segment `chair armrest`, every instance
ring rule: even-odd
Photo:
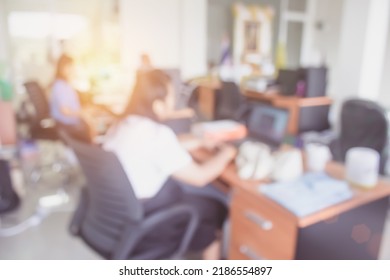
[[[180,258],[187,250],[199,224],[199,219],[197,211],[191,206],[182,204],[178,204],[150,215],[141,222],[136,230],[134,230],[134,225],[130,226],[125,232],[113,253],[112,258],[118,260],[122,260],[127,258],[135,248],[139,241],[148,233],[157,229],[155,228],[167,221],[175,218],[176,216],[186,214],[189,216],[189,221],[184,235],[177,251],[173,254],[174,258]]]
[[[80,196],[79,203],[70,223],[69,228],[71,234],[75,235],[79,235],[82,222],[86,214],[86,212],[88,205],[88,199],[87,188],[83,187],[81,191]]]
[[[333,159],[338,162],[342,162],[344,161],[342,153],[341,144],[339,139],[335,139],[331,141],[328,146],[331,152]]]

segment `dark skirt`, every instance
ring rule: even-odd
[[[214,190],[220,192],[211,185],[201,188],[191,187],[171,179],[170,178],[157,195],[152,198],[145,201],[144,204],[145,214],[147,215],[165,207],[179,203],[183,203],[194,206],[197,211],[200,218],[200,225],[191,243],[190,248],[193,251],[199,251],[204,249],[212,243],[217,237],[216,235],[221,228],[227,215],[227,207],[225,203],[214,194]],[[197,190],[194,192],[188,191],[188,188],[193,188]],[[221,192],[221,198],[224,196]]]

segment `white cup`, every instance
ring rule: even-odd
[[[306,153],[306,160],[307,168],[309,171],[318,172],[324,171],[327,163],[331,160],[331,153],[329,148],[325,145],[313,143],[311,143],[306,145],[305,149]]]
[[[348,150],[346,157],[346,179],[352,184],[361,187],[368,188],[372,188],[376,186],[378,179],[379,174],[379,170],[380,156],[378,152],[370,148],[356,147]]]

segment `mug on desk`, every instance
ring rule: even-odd
[[[347,151],[346,160],[346,178],[352,185],[368,189],[376,186],[378,180],[379,172],[380,156],[378,152],[370,148],[356,147],[357,148],[352,148]]]
[[[305,146],[306,158],[306,162],[307,168],[309,171],[318,172],[324,171],[327,163],[331,160],[332,156],[331,155],[330,149],[325,145],[314,143],[310,143]]]

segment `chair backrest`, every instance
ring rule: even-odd
[[[88,204],[86,215],[81,226],[81,235],[84,240],[102,253],[111,251],[126,227],[134,222],[134,225],[143,218],[143,209],[141,204],[136,197],[128,178],[116,156],[113,153],[105,151],[99,146],[80,142],[71,138],[61,130],[60,135],[74,151],[87,181]]]
[[[34,81],[29,81],[31,82],[26,82],[24,85],[30,100],[34,107],[35,111],[35,116],[37,121],[41,121],[42,120],[50,117],[50,109],[48,101],[44,90],[38,83]]]
[[[353,99],[345,102],[342,107],[341,116],[340,149],[341,160],[345,159],[346,152],[353,147],[364,147],[371,148],[378,151],[382,156],[386,148],[388,137],[388,123],[384,109],[376,103],[370,101],[358,99]]]
[[[240,90],[237,84],[233,82],[222,82],[221,90],[217,96],[216,109],[215,107],[216,115],[216,119],[234,119],[237,111],[240,107],[243,102],[243,98],[241,94]]]

